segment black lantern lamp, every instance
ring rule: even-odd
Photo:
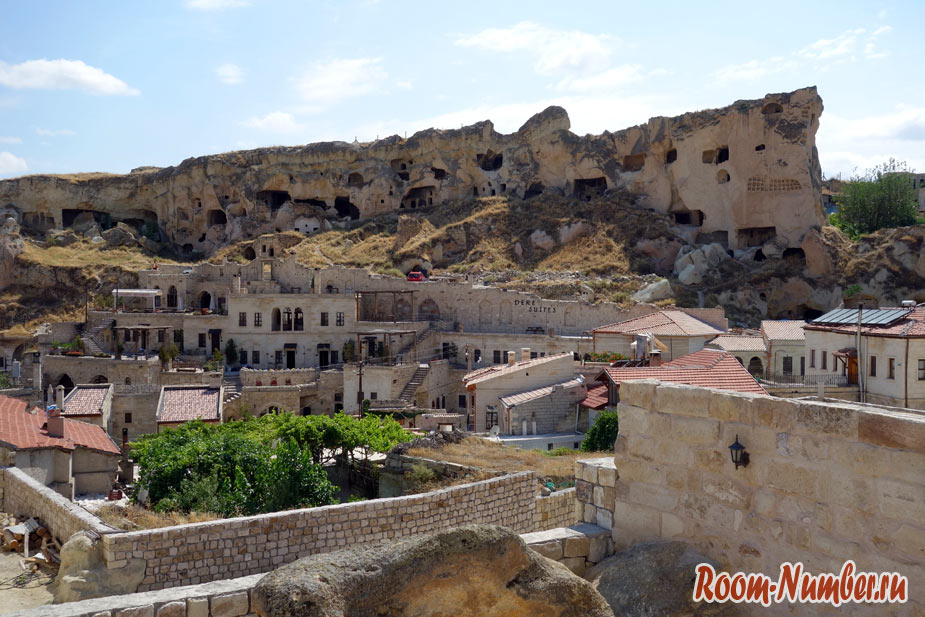
[[[736,435],[736,439],[734,443],[729,446],[731,457],[736,469],[740,466],[745,467],[749,464],[749,455],[744,446],[738,441],[738,435]]]

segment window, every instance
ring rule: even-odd
[[[337,312],[336,315],[336,325],[339,326],[344,326],[345,322],[344,316],[344,312]]]
[[[466,408],[466,395],[462,394],[463,395],[458,395],[458,407],[463,409]],[[920,363],[925,363],[925,361],[920,361]]]
[[[474,351],[474,355],[473,359],[474,363],[478,363],[481,359],[482,355],[482,353],[480,349],[475,349]]]
[[[534,359],[538,358],[538,352],[534,352],[536,351],[530,353],[530,359]]]
[[[183,342],[183,329],[178,329],[173,331],[173,339],[174,343],[178,345],[182,350]]]
[[[158,330],[157,333],[157,340],[159,343],[163,343],[165,339],[165,334],[164,330]]]
[[[502,355],[502,359],[505,364],[509,363],[510,352],[508,351],[504,351]]]
[[[275,353],[275,362],[277,365],[281,365],[283,361],[283,354],[282,350],[276,350]]]
[[[371,392],[370,395],[370,400],[377,400],[378,396],[378,393],[376,392]]]
[[[822,351],[821,354],[821,367],[823,370],[827,370],[827,351]]]
[[[801,376],[805,375],[805,357],[801,356],[800,359],[800,374]]]
[[[252,361],[254,365],[256,365],[260,364],[260,351],[258,350],[254,350],[251,355],[252,355]]]
[[[498,425],[498,412],[486,412],[486,429],[490,430],[493,427]]]
[[[877,376],[877,356],[870,356],[869,360],[870,368],[869,373],[872,378]]]
[[[501,362],[501,354],[500,350],[494,350],[493,353],[493,363],[496,364],[500,364]]]
[[[925,381],[925,359],[919,359],[917,364],[918,374],[918,381]]]
[[[292,312],[289,308],[285,308],[283,313],[282,330],[285,331],[292,331],[293,327],[293,316]]]
[[[783,359],[783,375],[793,375],[793,358],[789,356],[785,356]]]
[[[239,326],[244,327],[246,327],[247,323],[247,313],[245,312],[239,312]]]
[[[320,325],[323,326],[328,326],[329,324],[329,313],[327,312],[321,312],[320,315]]]
[[[338,351],[334,350],[333,349],[330,353],[330,363],[335,365],[339,363],[339,355]]]
[[[262,313],[260,312],[255,312],[254,315],[253,325],[256,327],[261,327],[262,325]]]
[[[248,359],[247,351],[243,350],[239,351],[239,360],[241,365],[246,365],[247,363],[247,357]]]
[[[810,368],[815,368],[816,364],[815,361],[815,350],[811,348],[810,355]]]
[[[124,416],[124,423],[127,424],[131,424],[132,422],[132,413],[130,412],[126,412]]]
[[[304,317],[303,312],[300,307],[295,310],[295,320],[294,329],[297,331],[304,331]]]
[[[888,376],[887,378],[891,380],[895,379],[895,358],[888,358]]]
[[[204,333],[199,333],[198,336],[198,347],[201,348],[205,348],[206,346],[206,334]]]

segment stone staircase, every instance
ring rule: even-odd
[[[114,322],[113,320],[104,320],[103,322],[96,325],[87,332],[81,336],[84,344],[85,352],[91,355],[95,355],[103,353],[107,353],[100,344],[97,338],[100,333],[104,330],[111,328]]]
[[[399,351],[399,355],[403,356],[409,353],[412,349],[416,349],[420,357],[422,348],[422,343],[431,337],[436,330],[436,327],[432,321],[427,328],[418,333],[413,341],[407,344]]]
[[[409,404],[413,403],[413,398],[416,392],[423,382],[424,379],[429,371],[429,365],[421,364],[415,371],[410,380],[404,387],[399,396],[399,400]]]
[[[225,375],[222,380],[223,391],[224,395],[223,400],[223,404],[228,404],[236,400],[241,397],[242,384],[239,375]]]

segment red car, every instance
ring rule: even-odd
[[[417,271],[413,271],[408,273],[407,277],[407,281],[414,282],[423,282],[425,279],[423,273]]]

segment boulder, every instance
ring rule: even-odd
[[[655,239],[647,239],[641,240],[636,243],[635,248],[649,258],[652,268],[657,272],[667,272],[671,270],[675,261],[679,254],[682,247],[681,243],[677,240],[673,238],[669,239],[664,237],[660,237]]]
[[[556,244],[555,240],[544,231],[542,230],[535,230],[529,237],[531,242],[535,247],[546,250],[552,249]]]
[[[834,268],[832,259],[829,254],[828,248],[824,242],[821,235],[818,230],[812,229],[804,236],[801,247],[804,252],[807,272],[810,276],[815,278],[831,276],[834,272]]]
[[[578,221],[570,224],[561,225],[558,230],[559,240],[560,244],[565,244],[589,233],[591,228],[585,221]]]
[[[49,243],[59,246],[68,246],[77,242],[81,239],[77,234],[70,230],[66,230],[62,232],[53,232],[49,234]]]
[[[718,243],[711,243],[701,248],[707,262],[711,267],[715,267],[724,261],[729,258],[729,256],[724,247]]]
[[[146,561],[142,559],[129,559],[124,567],[108,569],[103,557],[103,545],[101,540],[93,541],[85,532],[77,532],[61,547],[61,561],[57,576],[50,587],[55,603],[73,602],[88,599],[135,592],[145,575]]]
[[[553,617],[612,617],[613,613],[591,584],[574,575],[563,566],[528,549],[520,537],[506,528],[482,525],[474,525],[412,538],[401,541],[314,555],[289,564],[263,577],[253,591],[251,610],[264,617],[328,617],[347,615],[358,617],[393,615],[476,617]]]
[[[139,244],[131,228],[121,222],[114,227],[101,233],[106,243],[107,248],[111,248],[121,246],[133,246]]]
[[[71,224],[71,229],[78,234],[83,234],[90,229],[97,226],[92,213],[85,211],[77,215]]]
[[[703,279],[703,273],[702,268],[694,264],[688,264],[678,275],[678,279],[681,284],[686,285],[692,285],[699,284]]]
[[[688,544],[676,541],[641,544],[616,554],[591,568],[585,576],[606,600],[615,614],[624,617],[699,617],[735,614],[737,605],[733,603],[696,603],[692,600],[696,566],[701,563],[709,563],[717,570],[721,569],[719,565]]]
[[[632,299],[637,302],[644,303],[652,303],[661,300],[672,298],[674,294],[669,282],[667,279],[661,279],[646,286],[632,295]]]

